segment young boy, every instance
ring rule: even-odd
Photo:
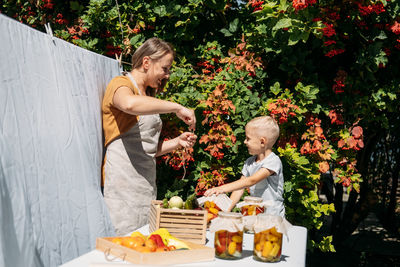
[[[250,192],[251,196],[260,197],[265,201],[270,200],[274,201],[274,205],[267,208],[267,213],[284,217],[285,211],[283,200],[283,190],[284,180],[282,170],[282,164],[280,158],[271,150],[279,135],[279,127],[275,120],[269,116],[263,116],[252,119],[245,127],[246,137],[245,143],[251,156],[245,162],[242,171],[243,176],[239,180],[217,187],[211,188],[204,193],[205,197],[214,194],[218,195],[223,193],[232,192],[231,197],[232,203],[231,210],[240,199],[244,191],[244,189],[250,187]]]

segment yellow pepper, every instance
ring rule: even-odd
[[[132,237],[138,237],[136,236],[143,238],[143,240],[146,240],[146,237],[141,233],[137,231],[136,231],[132,233],[131,236]]]
[[[215,208],[211,207],[210,206],[209,211],[215,215],[218,215],[218,210]]]
[[[262,256],[265,257],[269,256],[270,253],[273,247],[272,243],[268,241],[267,240],[264,244],[263,250],[262,252]]]
[[[276,243],[274,243],[273,246],[272,250],[270,251],[269,256],[276,257],[279,251],[280,247],[280,245]]]
[[[228,252],[231,256],[232,255],[235,253],[236,249],[236,243],[234,242],[230,242],[228,246]]]
[[[148,237],[149,237],[153,234],[159,234],[162,239],[164,244],[167,246],[173,245],[177,249],[190,249],[190,247],[183,241],[171,235],[167,229],[165,228],[159,228],[159,229],[151,233]]]
[[[242,237],[238,235],[236,235],[232,237],[232,241],[236,242],[237,243],[241,243],[242,241]]]

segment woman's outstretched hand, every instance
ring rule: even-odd
[[[197,139],[197,137],[194,133],[190,132],[183,132],[178,138],[179,145],[184,148],[188,148],[193,147]]]
[[[190,130],[194,131],[196,126],[196,119],[194,111],[185,107],[181,106],[180,107],[176,113],[176,115],[188,125],[189,125],[189,130]]]
[[[223,189],[222,190],[221,186],[217,187],[216,187],[208,189],[204,194],[204,196],[209,197],[207,196],[212,196],[214,194],[218,196],[220,194],[221,194],[225,193]]]

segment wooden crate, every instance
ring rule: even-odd
[[[206,241],[207,217],[207,210],[196,210],[174,209],[167,209],[161,207],[162,201],[157,200],[153,200],[151,204],[150,214],[149,219],[149,231],[152,232],[160,228],[166,228],[170,233],[172,235],[177,238],[195,243],[204,245]]]
[[[179,250],[160,252],[142,253],[112,242],[113,237],[96,238],[96,249],[105,253],[106,258],[111,258],[110,262],[117,257],[123,260],[136,264],[161,265],[166,265],[190,263],[198,262],[211,261],[215,260],[215,252],[214,248],[207,247],[203,245],[197,244],[191,242],[185,241],[191,249],[187,250]]]

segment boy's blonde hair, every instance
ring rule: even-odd
[[[262,116],[254,118],[252,120],[247,123],[246,127],[254,127],[257,135],[260,137],[263,137],[267,139],[267,146],[268,148],[272,148],[279,136],[279,127],[277,123],[272,117],[268,116]]]

